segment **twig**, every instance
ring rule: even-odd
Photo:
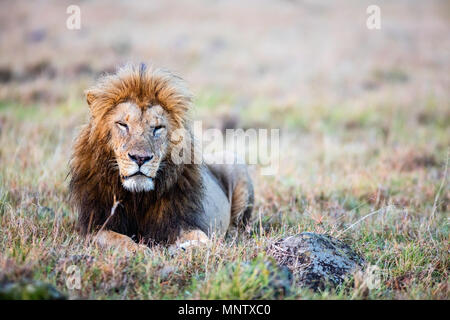
[[[120,203],[120,201],[116,200],[116,196],[114,194],[114,201],[113,205],[111,209],[111,213],[110,214],[97,233],[97,236],[101,232],[109,221],[112,216],[114,215],[117,208]]]
[[[341,232],[338,236],[339,238],[339,236],[355,226],[356,225],[367,218],[375,214],[381,212],[379,211],[385,210],[391,207],[392,206],[386,206],[388,207],[384,207],[370,213],[361,218],[351,225]]]
[[[450,149],[449,149],[447,153],[447,157],[445,166],[444,173],[440,186],[435,196],[435,197],[431,214],[430,221],[428,225],[428,232],[430,229],[431,224],[435,217],[435,215],[437,208],[437,203],[439,199],[440,195],[444,185],[447,178],[448,166],[449,161]]]

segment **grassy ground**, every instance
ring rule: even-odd
[[[16,280],[27,277],[51,283],[72,298],[109,299],[287,298],[292,299],[448,299],[450,190],[447,170],[450,142],[449,66],[448,55],[448,17],[444,14],[447,3],[437,1],[428,7],[414,9],[400,4],[384,5],[386,34],[378,35],[364,47],[357,44],[367,36],[367,30],[355,28],[343,11],[327,11],[327,7],[299,9],[289,2],[278,4],[268,1],[268,7],[256,7],[246,3],[240,14],[251,11],[255,18],[250,20],[234,19],[233,10],[221,4],[217,11],[214,3],[205,9],[185,5],[200,17],[211,15],[214,19],[200,20],[210,25],[192,24],[193,35],[183,39],[185,24],[189,22],[182,9],[166,11],[176,24],[156,15],[151,30],[159,43],[149,41],[147,48],[137,38],[122,44],[120,31],[114,40],[94,29],[104,22],[107,30],[122,30],[108,15],[89,20],[101,5],[85,11],[87,30],[82,36],[75,36],[52,25],[63,19],[50,9],[45,20],[31,17],[21,26],[14,24],[14,17],[30,15],[31,11],[11,2],[3,21],[7,46],[2,41],[0,104],[0,279]],[[94,80],[97,74],[130,57],[150,58],[185,75],[196,94],[195,118],[204,120],[207,126],[218,126],[231,119],[235,126],[246,128],[281,128],[280,170],[277,176],[260,176],[255,168],[256,203],[251,229],[236,240],[217,240],[212,248],[171,255],[162,247],[153,248],[150,255],[125,256],[93,247],[75,232],[76,215],[67,203],[67,175],[71,144],[79,126],[87,120],[87,108],[82,98],[82,90]],[[264,249],[276,239],[303,231],[325,232],[343,240],[381,270],[381,286],[368,291],[358,280],[338,289],[316,293],[294,288],[286,296],[280,296],[269,285]],[[24,45],[12,39],[25,39],[36,28],[35,19],[48,34],[42,43]],[[67,269],[71,264],[80,268],[81,290],[69,290],[66,285]],[[126,23],[129,30],[142,30],[144,17]],[[288,31],[293,29],[307,32],[301,42]],[[365,16],[365,7],[352,3],[348,8]],[[276,29],[267,31],[262,26],[269,16]],[[335,36],[340,39],[330,49],[326,40]],[[119,6],[110,10],[110,15],[121,13],[125,9]],[[139,9],[133,4],[127,10],[136,15]],[[230,26],[243,33],[227,33]],[[274,42],[279,50],[265,46]],[[325,27],[314,21],[330,22]],[[203,39],[213,47],[201,45]],[[300,51],[301,58],[290,55]],[[297,19],[294,11],[306,19]],[[45,5],[33,11],[45,10]],[[98,52],[106,54],[100,60]],[[54,39],[61,40],[59,48]],[[442,50],[434,50],[437,43]]]
[[[388,138],[371,125],[350,129],[346,123],[355,115],[354,110],[341,108],[342,114],[333,119],[321,120],[321,125],[313,125],[304,132],[297,130],[283,130],[283,144],[294,146],[281,155],[281,173],[275,177],[256,176],[256,204],[252,229],[237,241],[220,241],[212,248],[172,256],[163,248],[153,248],[151,256],[124,257],[89,246],[75,232],[76,217],[67,202],[67,164],[74,128],[84,116],[85,108],[79,103],[51,108],[2,104],[1,164],[0,179],[1,250],[0,260],[2,275],[16,280],[25,275],[52,283],[72,297],[95,298],[253,298],[257,297],[274,298],[276,292],[263,289],[267,284],[266,273],[256,273],[264,259],[264,248],[275,239],[302,231],[327,232],[344,240],[382,270],[382,285],[368,293],[369,298],[448,298],[448,229],[449,191],[445,168],[448,155],[448,127],[418,124],[412,133],[385,123],[389,130]],[[286,298],[363,298],[367,291],[350,286],[350,290],[316,293],[294,290]],[[68,290],[65,284],[68,276],[65,272],[70,265],[79,266],[82,277],[82,290]],[[387,122],[398,123],[410,118],[411,113],[399,110],[394,118],[382,117]],[[318,108],[311,117],[326,119],[329,113]],[[257,261],[242,270],[234,268],[240,261]],[[335,128],[333,137],[322,137],[329,128]],[[314,148],[302,147],[302,143],[314,143]],[[366,117],[380,117],[379,110],[374,112]],[[296,142],[299,136],[308,142]],[[365,220],[355,223],[372,212]]]

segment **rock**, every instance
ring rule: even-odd
[[[304,232],[297,235],[288,237],[278,241],[271,245],[268,249],[268,254],[274,258],[280,266],[285,266],[291,270],[296,280],[296,284],[301,286],[310,288],[314,290],[324,289],[326,285],[336,286],[343,283],[348,276],[365,265],[365,261],[347,245],[338,240],[328,235]]]
[[[23,280],[18,282],[14,282],[4,283],[0,285],[0,300],[63,300],[67,298],[55,288],[52,285],[44,283],[40,281],[27,281]]]

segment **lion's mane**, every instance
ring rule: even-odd
[[[132,193],[122,187],[113,152],[108,145],[111,135],[104,121],[106,115],[120,103],[129,100],[143,107],[152,104],[160,104],[168,113],[172,128],[185,130],[191,132],[188,112],[191,106],[191,95],[185,88],[181,79],[164,70],[149,68],[142,64],[138,66],[128,65],[119,69],[117,73],[105,76],[99,80],[97,84],[85,93],[90,107],[90,118],[88,124],[84,126],[76,139],[70,164],[70,198],[78,213],[78,228],[82,234],[97,230],[103,226],[107,229],[127,235],[138,241],[149,243],[174,242],[180,231],[193,228],[205,231],[205,226],[201,226],[198,218],[203,212],[203,189],[200,168],[197,164],[174,164],[171,160],[170,154],[162,161],[155,180],[155,191],[143,193]],[[111,217],[110,215],[115,200],[121,201]]]

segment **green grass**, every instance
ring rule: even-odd
[[[262,177],[255,172],[256,204],[250,232],[241,235],[237,241],[218,239],[212,247],[177,253],[173,256],[163,247],[151,248],[151,254],[128,257],[112,251],[101,251],[75,233],[76,215],[68,204],[67,175],[71,144],[79,126],[87,119],[87,109],[80,100],[57,106],[0,104],[1,127],[0,146],[0,278],[14,281],[26,277],[50,283],[72,298],[107,299],[343,299],[448,299],[449,184],[444,175],[450,136],[448,127],[431,120],[423,122],[417,120],[421,111],[388,103],[363,107],[354,105],[285,107],[255,101],[241,114],[240,123],[246,126],[264,124],[282,128],[282,143],[289,146],[280,155],[281,166],[278,176]],[[303,231],[326,232],[347,242],[382,272],[382,281],[379,287],[369,290],[356,280],[337,288],[317,292],[295,287],[285,294],[270,286],[272,275],[264,249],[276,239]],[[219,114],[222,103],[232,103],[233,99],[215,92],[199,95],[197,116],[201,118],[209,114]],[[66,285],[69,265],[77,265],[81,276],[81,290],[69,290]],[[427,107],[428,119],[438,119],[447,106],[433,102],[433,107]],[[355,222],[379,209],[379,211],[351,227]],[[284,115],[276,115],[281,108]]]

